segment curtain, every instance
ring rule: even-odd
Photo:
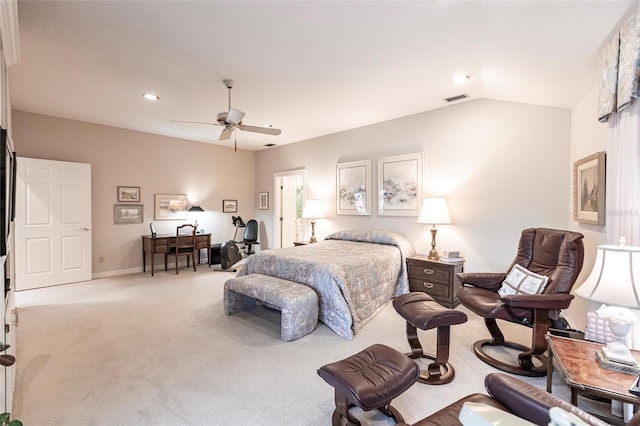
[[[633,100],[640,95],[639,81],[640,73],[640,16],[637,5],[623,17],[617,30],[613,32],[605,44],[602,52],[600,78],[600,96],[598,110],[598,119],[603,122],[607,122],[613,113],[621,111],[630,106]]]
[[[610,116],[607,141],[606,178],[606,239],[608,244],[618,244],[620,237],[624,237],[627,245],[640,246],[640,102],[632,102],[630,107]]]

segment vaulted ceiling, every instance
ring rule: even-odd
[[[614,1],[342,1],[250,2],[242,1],[18,1],[21,61],[10,68],[10,88],[14,109],[232,147],[234,140],[217,141],[223,128],[215,125],[176,123],[171,120],[215,122],[216,114],[228,110],[228,93],[221,80],[234,79],[231,106],[246,113],[243,122],[250,125],[270,124],[283,130],[279,137],[241,131],[236,133],[239,148],[258,150],[270,143],[281,145],[446,106],[445,98],[465,93],[472,99],[485,98],[571,108],[597,80],[601,44],[634,1]],[[470,77],[460,85],[450,81],[456,73]],[[161,98],[152,102],[141,97],[147,91]]]

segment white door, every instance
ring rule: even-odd
[[[23,290],[73,282],[86,281],[92,279],[91,250],[91,164],[86,164],[17,157],[15,240],[16,290]]]

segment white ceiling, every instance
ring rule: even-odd
[[[223,127],[170,122],[176,120],[215,122],[216,113],[228,110],[227,91],[221,80],[233,79],[232,106],[245,112],[244,124],[257,125],[269,122],[283,131],[279,137],[237,131],[239,148],[258,150],[268,143],[281,145],[446,106],[443,98],[468,92],[472,99],[485,98],[571,108],[597,80],[600,46],[633,1],[477,1],[373,2],[355,1],[307,2],[131,1],[18,1],[18,5],[21,61],[10,68],[10,88],[14,109],[193,140],[232,146],[234,141],[216,141]],[[467,83],[458,86],[449,81],[456,72],[471,76]],[[146,91],[158,94],[161,100],[151,103],[141,97]]]

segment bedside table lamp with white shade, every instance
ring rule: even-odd
[[[305,202],[304,210],[303,208],[302,218],[307,219],[311,219],[311,227],[312,233],[309,242],[312,243],[318,242],[315,236],[315,220],[320,219],[324,217],[322,206],[320,200],[314,199],[310,199]]]
[[[428,255],[429,259],[435,260],[439,259],[439,255],[436,249],[436,235],[437,231],[436,226],[438,224],[450,224],[451,221],[447,204],[445,199],[440,197],[427,197],[429,198],[424,198],[418,219],[418,223],[425,223],[432,224],[431,233],[432,238],[431,249]]]
[[[638,365],[625,344],[627,333],[636,318],[635,314],[626,308],[640,309],[640,247],[635,247],[620,245],[600,245],[597,249],[596,259],[591,273],[583,284],[576,290],[575,294],[588,300],[605,304],[609,306],[599,310],[608,321],[615,340],[601,349],[606,359],[633,365]]]

